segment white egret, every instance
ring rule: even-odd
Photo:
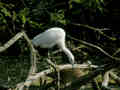
[[[74,57],[70,50],[66,47],[65,42],[66,33],[65,32],[62,28],[57,27],[53,27],[53,28],[48,29],[44,32],[39,34],[32,39],[32,43],[35,47],[46,48],[51,48],[56,45],[66,54],[69,60],[72,65],[74,64]]]

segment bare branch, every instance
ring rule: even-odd
[[[7,42],[2,46],[0,46],[0,53],[4,51],[12,45],[19,39],[23,36],[23,32],[20,32],[17,34]]]
[[[90,72],[86,75],[82,76],[68,85],[63,88],[60,89],[63,90],[73,90],[79,88],[83,85],[87,83],[88,81],[92,80],[102,72],[105,72],[111,69],[119,66],[120,62],[116,63],[113,63],[115,64],[111,63],[107,64],[103,66],[100,67],[102,68],[98,68],[91,72]]]
[[[87,25],[83,24],[71,23],[71,24],[76,26],[80,26],[91,29],[92,30],[99,32],[100,34],[113,41],[117,39],[113,37],[111,37],[103,33],[102,31],[111,30],[108,28],[103,28],[101,29],[97,28]]]
[[[110,74],[111,77],[120,84],[120,77],[115,74],[115,73],[111,71]]]
[[[46,76],[51,73],[53,73],[53,71],[49,69],[48,69],[46,70],[45,70],[41,72],[35,74],[28,77],[26,81],[24,82],[24,86],[22,84],[20,87],[19,85],[19,90],[22,90],[20,88],[23,88],[25,86],[28,87],[30,87],[33,83],[34,82],[40,78],[41,77]],[[68,69],[72,69],[73,68],[71,64],[66,64],[68,65],[57,65],[57,66],[59,70],[60,71]],[[94,68],[98,66],[92,65],[90,66],[86,64],[75,64],[74,68],[90,68],[88,67]]]
[[[103,79],[102,86],[104,87],[108,87],[109,81],[109,71],[105,73]]]
[[[31,51],[30,49],[31,53],[31,56],[30,54],[31,58],[31,64],[32,64],[31,68],[29,72],[29,74],[35,73],[37,71],[37,67],[36,69],[37,65],[36,67],[37,59],[36,55],[38,54],[36,50],[34,48],[31,41],[28,37],[24,31],[23,34],[23,35],[25,39],[28,43],[28,46],[29,44]]]
[[[89,43],[85,41],[77,39],[73,37],[70,36],[68,37],[74,40],[79,41],[79,42],[89,46],[97,49],[110,58],[115,60],[120,61],[120,58],[116,57],[114,57],[101,48],[98,46],[91,43]]]
[[[37,53],[34,48],[32,44],[30,39],[28,37],[24,31],[18,33],[6,43],[2,46],[0,46],[0,52],[3,52],[4,51],[12,45],[19,39],[23,37],[24,37],[28,44],[30,48],[31,53],[30,57],[31,55],[31,66],[28,77],[26,80],[30,80],[29,79],[31,76],[31,74],[35,73],[37,68],[36,69],[37,58],[36,57]],[[24,84],[20,86],[19,90],[22,90],[24,86]]]

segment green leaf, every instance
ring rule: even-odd
[[[72,0],[72,1],[77,3],[81,3],[81,0]]]
[[[3,19],[3,23],[6,24],[7,23],[6,19]]]
[[[22,19],[22,23],[25,24],[26,22],[26,17],[24,15],[20,18]]]
[[[12,19],[14,22],[17,18],[16,12],[14,10],[13,13]]]
[[[6,24],[7,22],[3,15],[0,13],[0,23]]]
[[[116,41],[114,40],[118,40],[114,37],[111,37],[111,40]]]
[[[8,16],[11,17],[11,13],[5,8],[2,8],[1,12],[2,12],[6,15],[4,16]]]

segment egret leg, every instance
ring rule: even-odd
[[[55,67],[54,69],[51,63],[53,63],[51,60],[50,51],[49,49],[47,55],[48,57],[46,58],[48,58],[50,62],[49,63],[47,59],[47,62],[48,62],[50,66],[49,66],[51,71],[54,71]]]

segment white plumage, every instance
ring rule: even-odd
[[[66,34],[65,31],[61,28],[57,27],[53,27],[53,28],[48,29],[44,32],[39,34],[32,39],[32,44],[36,47],[47,48],[51,48],[56,45],[67,55],[71,64],[74,64],[74,56],[73,55],[67,47],[66,48],[65,41]]]

